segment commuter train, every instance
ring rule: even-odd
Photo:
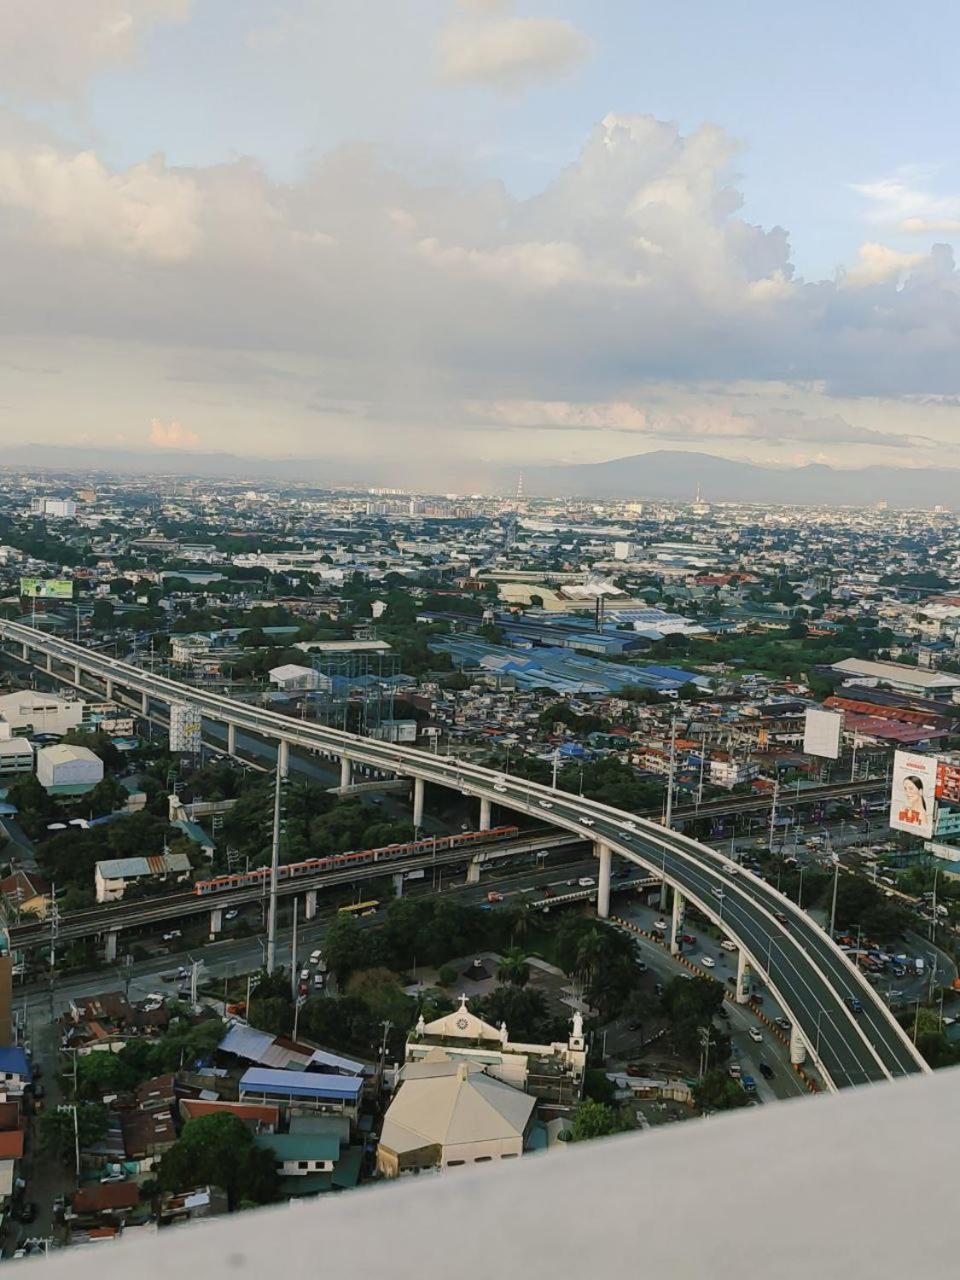
[[[314,876],[319,873],[430,854],[434,851],[440,852],[515,838],[519,833],[517,826],[498,826],[486,831],[475,831],[394,844],[369,850],[340,853],[294,863],[281,864],[278,869],[278,883]],[[270,867],[262,867],[250,871],[223,875],[197,882],[193,891],[197,896],[207,896],[230,890],[246,888],[267,887],[270,877]]]

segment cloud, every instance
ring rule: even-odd
[[[194,431],[184,428],[180,423],[175,421],[165,424],[156,418],[151,421],[148,435],[149,443],[159,449],[189,450],[197,448],[201,443],[200,438]]]
[[[899,281],[910,271],[919,266],[924,260],[924,254],[902,252],[875,242],[867,242],[861,246],[858,252],[858,264],[846,273],[846,283],[859,286],[866,286],[893,281]]]
[[[960,196],[952,195],[937,196],[925,188],[935,178],[935,171],[921,166],[904,166],[893,174],[870,183],[854,184],[853,189],[868,201],[867,220],[873,223],[889,226],[902,233],[922,235],[951,234],[960,232]]]
[[[441,181],[397,160],[388,165],[373,146],[348,145],[320,157],[296,180],[276,182],[253,160],[173,170],[160,159],[114,171],[93,153],[49,145],[27,129],[0,135],[1,328],[22,338],[36,363],[75,369],[70,352],[78,342],[97,343],[103,366],[156,370],[157,384],[126,404],[122,422],[147,420],[178,377],[177,411],[209,441],[216,420],[223,445],[232,445],[230,422],[243,419],[261,452],[283,433],[298,430],[308,452],[319,449],[315,405],[336,406],[350,434],[331,443],[402,440],[411,423],[432,431],[439,449],[462,428],[474,434],[485,421],[464,405],[536,406],[535,412],[499,412],[488,421],[505,448],[507,429],[592,432],[602,450],[602,432],[714,441],[745,454],[757,439],[866,452],[924,432],[933,406],[960,394],[960,279],[949,247],[906,255],[871,237],[849,274],[814,282],[795,277],[788,230],[746,220],[736,179],[739,144],[715,125],[688,132],[650,117],[610,114],[588,132],[578,156],[531,198],[515,198],[501,183],[454,174]],[[820,407],[797,418],[754,410],[720,392],[739,383],[780,385],[785,407],[815,386]],[[911,421],[887,437],[883,415],[833,415],[830,399],[923,397]],[[679,389],[672,402],[654,403],[646,392],[656,383]],[[241,407],[232,369],[247,370]],[[956,420],[942,418],[943,437],[958,439]],[[110,376],[98,380],[98,395],[112,395]]]
[[[5,0],[0,6],[0,79],[5,94],[22,100],[63,99],[74,97],[91,76],[102,69],[132,61],[150,30],[158,23],[185,21],[189,15],[193,0]]]
[[[461,0],[461,7],[469,10],[469,16],[452,19],[439,33],[436,50],[438,74],[441,80],[452,85],[473,85],[511,92],[521,91],[538,83],[567,75],[589,57],[593,45],[587,36],[567,21],[547,18],[522,18],[511,15],[512,5],[492,0]]]
[[[96,248],[126,256],[141,256],[163,262],[181,260],[190,256],[199,241],[197,189],[191,180],[169,172],[160,160],[134,166],[120,174],[110,173],[92,151],[67,155],[48,148],[19,150],[0,148],[0,208],[22,213],[55,243],[77,249]]]
[[[480,423],[508,428],[557,431],[594,431],[647,436],[662,440],[762,441],[779,445],[791,442],[871,445],[896,448],[928,447],[933,443],[924,437],[897,435],[856,425],[835,414],[817,418],[794,411],[772,408],[749,414],[721,404],[672,413],[651,411],[631,402],[580,404],[563,401],[473,401],[465,406],[466,412]]]

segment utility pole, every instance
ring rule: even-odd
[[[552,767],[552,789],[556,790],[557,786],[559,759],[559,748],[556,748],[553,754]]]
[[[382,1023],[383,1029],[383,1034],[379,1059],[379,1079],[378,1092],[382,1096],[383,1084],[383,1079],[388,1035],[393,1025],[391,1021],[386,1020]]]
[[[674,715],[671,719],[671,733],[668,782],[666,800],[665,825],[668,829],[672,827],[673,801],[676,754],[676,718]]]
[[[710,1026],[700,1026],[698,1028],[701,1050],[699,1072],[699,1079],[702,1081],[709,1069],[709,1053],[714,1043],[711,1032],[712,1030]]]
[[[770,818],[770,824],[768,846],[768,852],[772,857],[774,846],[774,840],[776,828],[776,819],[779,791],[779,775],[775,776],[771,811]]]
[[[281,797],[282,781],[279,752],[278,755],[275,782],[274,809],[270,875],[269,884],[268,929],[266,964],[267,975],[272,975],[275,969],[276,955],[278,872],[279,864],[281,828]]]
[[[704,779],[706,744],[706,737],[704,733],[701,742],[700,762],[699,773],[699,778],[696,803],[697,807],[701,804],[703,799]]]
[[[839,857],[834,854],[834,880],[832,894],[830,921],[830,936],[832,940],[835,935],[835,925],[837,898],[839,871]]]
[[[295,1003],[299,997],[298,986],[297,949],[298,897],[294,894],[293,905],[293,914],[291,944],[291,979],[292,995]]]

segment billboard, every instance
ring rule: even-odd
[[[840,753],[840,737],[843,725],[843,717],[841,713],[813,708],[808,708],[805,715],[803,747],[804,753],[836,760]]]
[[[894,758],[890,812],[890,828],[929,839],[933,835],[936,803],[937,757],[897,751]]]
[[[936,780],[936,798],[947,803],[960,805],[960,763],[941,760],[937,763]]]
[[[20,593],[22,597],[45,599],[73,599],[73,581],[69,579],[43,579],[31,577],[20,577]]]

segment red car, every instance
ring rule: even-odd
[[[681,940],[684,944],[695,945],[697,944],[697,938],[693,935],[686,933],[681,935]]]

